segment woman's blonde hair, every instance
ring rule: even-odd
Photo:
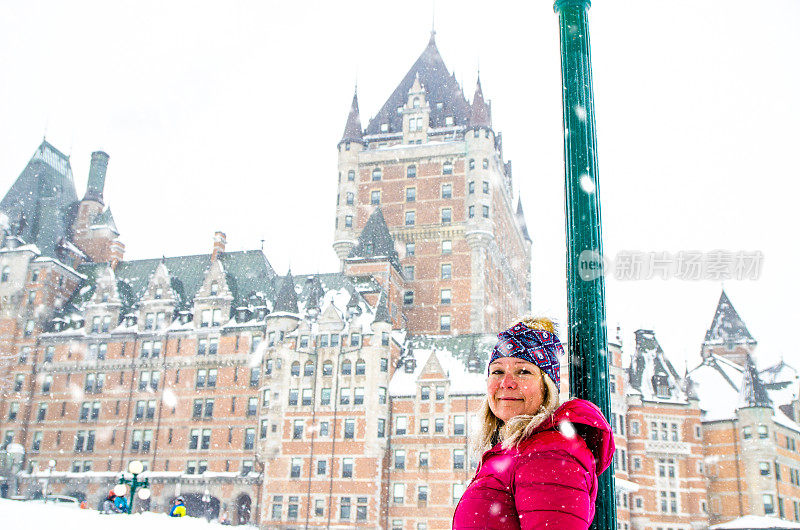
[[[476,430],[474,446],[481,454],[499,442],[502,442],[503,449],[518,445],[530,436],[533,432],[544,420],[555,412],[559,405],[559,391],[552,379],[539,369],[544,394],[542,403],[538,411],[532,415],[519,415],[512,418],[507,422],[500,420],[492,411],[489,405],[489,397],[488,394],[479,412],[480,427]],[[556,330],[555,324],[552,320],[542,317],[526,317],[519,320],[529,328],[545,330],[555,334]]]

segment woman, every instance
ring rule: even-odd
[[[555,528],[559,530],[587,529],[593,520],[598,477],[610,464],[615,448],[609,424],[596,406],[586,400],[574,399],[559,406],[558,391],[560,365],[557,357],[565,352],[555,333],[555,325],[549,319],[527,318],[499,334],[489,362],[486,401],[481,412],[483,424],[478,434],[477,447],[485,451],[475,476],[462,496],[454,514],[453,530]]]

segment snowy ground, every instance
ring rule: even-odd
[[[127,530],[205,530],[228,528],[232,527],[209,523],[205,520],[190,517],[178,518],[171,518],[164,514],[149,513],[129,515],[116,514],[112,515],[104,515],[94,510],[83,510],[79,508],[36,501],[16,501],[0,499],[0,526],[5,530],[36,530],[40,529],[69,530]]]

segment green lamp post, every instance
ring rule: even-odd
[[[605,290],[603,272],[602,238],[597,163],[597,153],[588,21],[589,0],[555,0],[554,8],[559,17],[562,67],[562,85],[565,161],[568,316],[569,372],[570,395],[596,403],[606,417],[610,417],[610,397],[608,385],[608,367],[609,363],[605,307]],[[605,530],[616,528],[613,466],[599,477],[596,512],[592,528]]]
[[[132,474],[132,479],[125,479],[124,474],[119,478],[119,483],[114,487],[113,491],[118,497],[123,497],[130,492],[130,501],[127,508],[127,513],[131,515],[133,507],[134,499],[137,496],[144,501],[150,497],[151,493],[148,479],[139,480],[137,476],[143,472],[144,467],[141,461],[135,460],[129,463],[128,470]]]

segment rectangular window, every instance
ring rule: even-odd
[[[398,416],[395,421],[395,435],[405,435],[407,431],[408,420],[406,416]]]
[[[489,218],[490,214],[490,209],[488,205],[483,205],[482,208],[482,214],[484,218]]]
[[[385,438],[386,434],[386,420],[381,418],[378,419],[377,432],[377,437],[380,438]]]
[[[393,502],[396,504],[403,504],[405,499],[405,484],[399,483],[394,483],[393,486]]]
[[[446,184],[442,184],[441,191],[441,196],[442,198],[447,199],[452,198],[452,184],[450,183],[444,183]]]
[[[429,433],[429,419],[425,418],[420,419],[419,433],[421,434],[425,434]]]
[[[371,192],[371,197],[370,201],[372,205],[379,205],[380,203],[380,192],[379,190],[375,190]]]
[[[406,257],[411,257],[415,255],[415,243],[413,242],[407,242],[405,247],[406,249]]]
[[[436,434],[440,434],[444,433],[444,419],[440,418],[436,418],[438,419],[435,419],[435,432]]]
[[[317,463],[317,472],[316,470],[317,475],[325,475],[327,471],[327,461],[325,460],[318,460]]]
[[[413,305],[414,301],[414,292],[410,290],[404,292],[403,297],[403,301],[404,305]]]
[[[290,478],[298,478],[301,476],[302,462],[302,458],[294,457],[291,460],[290,474]]]
[[[475,208],[474,205],[470,205],[468,208],[468,217],[470,218],[474,218],[475,214],[474,212]]]
[[[406,188],[406,202],[415,202],[416,196],[416,188],[411,187],[413,188]]]
[[[306,388],[302,390],[302,400],[301,402],[303,406],[307,406],[312,404],[313,397],[312,394],[312,389],[310,388]]]
[[[252,450],[254,446],[255,438],[255,428],[246,428],[245,431],[244,444],[243,448],[246,450]]]
[[[453,470],[460,470],[465,468],[465,450],[461,449],[454,449],[453,452]]]
[[[427,468],[429,464],[429,453],[426,451],[419,453],[419,457],[418,466],[420,468]]]
[[[364,388],[362,387],[356,387],[354,390],[353,401],[354,405],[360,405],[364,403]]]
[[[346,387],[340,389],[340,404],[342,405],[346,405],[350,404],[351,396],[351,389]]]
[[[349,520],[351,517],[351,501],[350,497],[342,497],[340,503],[340,520]]]
[[[443,208],[441,211],[441,221],[443,224],[447,224],[452,222],[452,209],[450,208]]]
[[[442,289],[440,292],[440,303],[443,304],[450,304],[451,302],[451,289]]]
[[[451,319],[450,315],[441,315],[440,318],[440,331],[450,331],[451,327]]]
[[[449,264],[442,264],[441,267],[441,279],[451,279],[452,275],[452,265],[448,263]]]
[[[405,225],[408,226],[414,226],[415,224],[415,211],[406,211],[405,214]]]
[[[405,470],[405,458],[406,454],[405,450],[394,450],[394,469],[401,470]]]
[[[293,420],[293,434],[292,439],[302,439],[303,435],[304,425],[304,420],[300,419]]]
[[[355,419],[346,419],[344,422],[344,439],[353,439],[355,432]]]
[[[453,430],[454,435],[465,435],[465,416],[461,415],[455,415],[454,418],[454,432]]]
[[[415,178],[417,175],[417,170],[416,166],[412,165],[407,167],[407,178]]]
[[[353,476],[354,460],[353,458],[342,458],[342,478],[350,478]]]
[[[487,181],[483,181],[482,184],[482,190],[484,194],[489,194],[489,182]]]
[[[450,240],[443,240],[442,243],[442,254],[444,255],[452,253],[452,241]]]

